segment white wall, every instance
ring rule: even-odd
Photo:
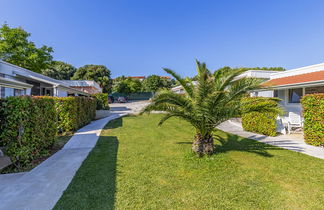
[[[57,90],[56,95],[53,96],[62,97],[67,97],[67,91],[63,90],[59,88],[57,88]],[[54,93],[55,95],[55,90]]]
[[[14,90],[15,89],[11,88],[6,87],[5,90],[5,97],[14,96]]]
[[[273,90],[269,90],[267,91],[259,91],[251,92],[250,96],[255,97],[253,96],[266,97],[273,97]]]

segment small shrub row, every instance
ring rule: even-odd
[[[304,96],[301,101],[303,109],[304,125],[304,138],[306,143],[317,146],[324,146],[324,93],[319,93],[317,94],[309,94]]]
[[[96,93],[98,94],[93,94],[93,97],[95,97],[97,101],[97,108],[95,109],[100,110],[108,110],[110,109],[108,101],[108,94],[106,93]]]
[[[242,99],[241,103],[242,117],[242,125],[244,130],[261,134],[269,136],[276,136],[276,119],[279,113],[278,114],[277,107],[278,109],[280,99],[276,98],[256,97],[247,97]],[[261,107],[269,111],[264,111],[262,110],[249,112],[249,110],[258,110],[258,107]]]
[[[67,97],[63,98],[53,97],[36,97],[23,96],[19,97],[10,97],[0,100],[0,147],[5,148],[5,152],[11,159],[17,168],[20,168],[27,165],[36,159],[46,154],[53,144],[58,131],[66,132],[67,131],[73,131],[87,124],[95,117],[96,103],[96,99],[92,98],[78,97]]]

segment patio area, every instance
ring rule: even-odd
[[[274,137],[267,136],[246,131],[243,130],[242,126],[239,121],[235,120],[229,120],[219,125],[217,128],[223,131],[237,135],[243,137],[256,140],[260,142],[268,144],[297,152],[303,153],[317,158],[324,159],[324,148],[309,145],[304,142],[303,133],[294,133],[287,135],[281,135]]]

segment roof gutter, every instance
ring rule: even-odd
[[[92,95],[83,91],[77,90],[77,89],[65,86],[58,84],[60,85],[55,85],[55,87],[61,88],[61,89],[75,93],[80,94],[78,95],[90,96]]]
[[[31,88],[34,86],[23,82],[18,81],[7,78],[0,77],[0,86],[9,87],[7,88],[23,89]]]

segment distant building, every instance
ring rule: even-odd
[[[62,80],[63,82],[67,84],[71,87],[90,94],[101,93],[102,93],[102,89],[99,84],[94,81],[88,80]]]
[[[130,76],[127,78],[137,79],[141,81],[142,81],[147,77],[143,76]]]
[[[160,78],[164,79],[171,80],[171,77],[167,76],[160,76]]]

